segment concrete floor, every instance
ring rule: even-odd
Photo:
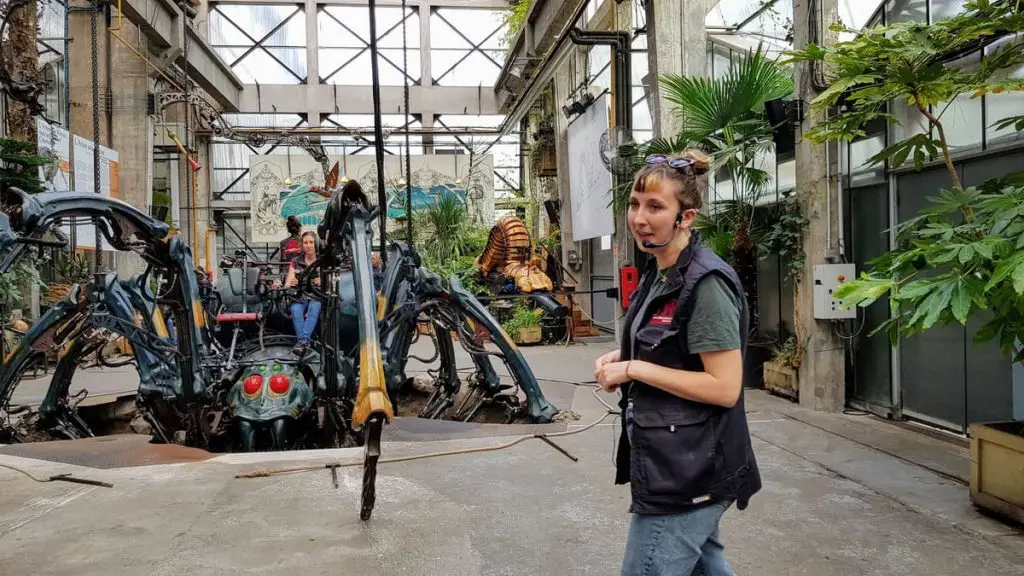
[[[380,465],[377,484],[378,499],[373,518],[366,524],[357,519],[361,469],[341,468],[337,490],[326,471],[253,479],[235,479],[234,474],[270,467],[361,461],[360,450],[284,454],[224,455],[204,462],[101,470],[0,455],[0,464],[19,466],[38,475],[71,472],[82,477],[113,482],[113,488],[37,482],[0,467],[0,575],[223,575],[227,574],[480,575],[617,575],[627,526],[628,487],[613,485],[612,450],[619,427],[610,420],[583,433],[556,440],[580,460],[574,463],[540,441],[530,440],[505,450]],[[722,523],[722,537],[737,575],[1024,575],[1024,536],[1020,527],[986,517],[970,506],[965,479],[970,459],[965,447],[867,417],[812,413],[761,392],[748,392],[748,415],[765,487],[746,511],[729,510]],[[609,349],[609,344],[524,349],[538,377],[581,382],[591,378],[593,359]],[[581,416],[568,427],[576,431],[605,411],[590,389],[546,380],[541,384],[562,409],[571,408]],[[495,446],[513,438],[487,437],[439,441],[387,442],[384,456],[422,454],[456,448]]]

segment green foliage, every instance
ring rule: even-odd
[[[796,338],[791,336],[784,341],[781,345],[774,346],[772,352],[772,362],[776,363],[784,367],[794,368],[798,368],[802,362],[803,352],[797,344]]]
[[[997,340],[1003,351],[1019,362],[1024,360],[1024,351],[1018,351],[1016,343],[1024,340],[1024,243],[1024,171],[990,181],[979,188],[945,190],[930,200],[930,206],[898,229],[900,248],[870,262],[873,271],[839,287],[835,295],[844,307],[867,306],[889,294],[892,319],[873,332],[887,331],[894,343],[900,333],[909,336],[955,321],[963,325],[976,313],[985,313],[987,322],[976,335],[975,343]]]
[[[43,187],[38,176],[38,168],[51,164],[52,158],[33,154],[34,145],[20,140],[0,137],[0,193],[5,192],[12,187],[17,187],[30,194],[38,193],[43,191]]]
[[[20,140],[0,137],[0,195],[12,187],[16,187],[30,194],[38,193],[44,190],[38,175],[38,169],[51,163],[51,158],[35,155],[33,145]],[[12,311],[20,308],[30,292],[33,285],[37,285],[44,293],[47,285],[41,280],[36,259],[29,255],[23,255],[17,263],[0,278],[0,322],[5,323],[9,321]]]
[[[552,254],[559,255],[561,250],[561,232],[559,227],[553,226],[546,237],[540,238],[539,243],[546,247],[547,250]]]
[[[5,323],[9,321],[14,310],[20,309],[25,298],[30,292],[33,285],[38,286],[44,294],[48,285],[41,278],[36,262],[30,256],[24,256],[6,273],[0,276],[0,323]]]
[[[722,210],[713,209],[710,213],[699,213],[694,223],[695,228],[700,231],[705,245],[709,246],[716,255],[727,261],[731,259],[732,255],[731,247],[733,240],[732,223],[728,213]]]
[[[422,245],[423,252],[433,259],[440,262],[447,262],[454,261],[468,252],[468,244],[471,240],[470,233],[471,229],[469,215],[465,204],[451,196],[442,196],[439,200],[424,211],[424,217],[420,228],[423,232]]]
[[[803,247],[803,237],[809,221],[804,214],[798,200],[794,195],[785,198],[778,204],[767,232],[763,236],[760,248],[763,256],[769,254],[779,254],[788,264],[787,277],[795,283],[800,281],[803,272],[806,264],[806,257]]]
[[[524,328],[539,327],[541,324],[540,316],[542,311],[539,309],[531,310],[520,304],[513,311],[511,318],[502,324],[502,328],[514,339],[517,339],[519,330]]]
[[[864,127],[873,120],[882,119],[897,123],[897,118],[889,112],[889,102],[902,102],[926,115],[933,130],[925,134],[916,134],[891,145],[870,159],[868,164],[875,165],[890,160],[892,166],[900,166],[911,157],[918,169],[928,160],[948,153],[941,119],[951,103],[962,96],[974,97],[1024,88],[1024,80],[1004,77],[1000,71],[1016,68],[1024,62],[1024,43],[1016,39],[984,54],[976,70],[957,68],[950,62],[980,47],[983,40],[1024,31],[1024,15],[1019,11],[1018,0],[974,0],[966,3],[959,15],[933,23],[905,22],[859,31],[851,30],[837,24],[831,27],[832,31],[857,33],[856,38],[827,47],[812,44],[805,49],[787,52],[789,62],[820,61],[826,64],[831,86],[812,101],[812,110],[823,111],[839,105],[841,109],[804,135],[810,140],[819,143],[832,140],[846,140],[865,135]]]
[[[516,0],[506,12],[503,18],[503,24],[505,27],[505,33],[500,44],[510,51],[519,33],[525,25],[528,11],[532,3],[532,0]]]
[[[85,283],[89,282],[91,275],[92,264],[85,255],[67,254],[65,257],[55,258],[53,262],[56,271],[61,279],[70,283]]]
[[[930,130],[893,144],[870,159],[869,163],[899,166],[911,158],[919,169],[930,159],[941,157],[949,172],[951,188],[941,191],[919,215],[897,227],[898,248],[868,263],[870,271],[840,286],[835,295],[843,307],[867,306],[889,295],[890,319],[871,334],[886,332],[895,345],[900,335],[909,337],[935,327],[957,322],[964,326],[975,313],[984,313],[987,322],[974,338],[976,343],[997,340],[1003,351],[1020,363],[1024,358],[1016,343],[1024,340],[1024,203],[1024,172],[992,180],[980,187],[964,188],[952,160],[942,121],[943,114],[956,99],[1024,89],[1024,80],[1006,77],[1005,71],[1024,65],[1024,43],[1013,35],[1024,30],[1024,18],[1017,0],[972,0],[954,17],[930,24],[909,22],[859,32],[855,39],[829,47],[813,46],[789,53],[792,61],[824,61],[827,66],[832,86],[811,103],[819,111],[840,105],[840,112],[819,123],[804,136],[815,142],[852,139],[865,134],[864,127],[873,120],[897,121],[888,108],[890,101],[903,102],[928,118]],[[962,69],[950,64],[958,57],[978,50],[986,41],[1005,36],[1009,40],[984,54],[976,68]],[[997,122],[999,128],[1024,128],[1024,116]]]
[[[456,275],[469,291],[476,294],[489,292],[483,284],[474,265],[475,258],[482,252],[487,241],[490,230],[482,227],[473,225],[464,204],[451,197],[443,197],[437,203],[422,211],[414,213],[414,242],[418,249],[426,268],[440,275],[446,285],[451,275]]]

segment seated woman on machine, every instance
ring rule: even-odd
[[[309,341],[318,322],[321,309],[321,302],[308,295],[300,295],[291,306],[292,321],[298,341],[293,349],[294,353],[299,356],[303,356],[308,348]],[[298,278],[316,259],[316,251],[317,235],[311,231],[307,231],[302,236],[302,254],[292,259],[285,284],[286,288],[292,288],[298,285]],[[313,278],[312,282],[319,287],[319,278]]]

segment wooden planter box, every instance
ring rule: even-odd
[[[1024,422],[1009,421],[970,425],[971,451],[970,501],[975,505],[1024,524]]]
[[[525,328],[520,328],[515,338],[516,344],[534,344],[540,342],[542,338],[542,329],[538,325]]]
[[[799,392],[797,372],[795,369],[770,361],[763,363],[763,376],[765,389],[772,393],[788,397],[794,400],[798,400],[798,390]]]

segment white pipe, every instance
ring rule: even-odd
[[[831,156],[830,143],[826,142],[824,145],[825,151],[825,156],[826,178],[825,182],[826,190],[826,208],[827,212],[826,221],[826,259],[831,261],[832,249],[832,224],[831,220],[832,214],[831,175]],[[827,110],[825,119],[827,122]]]
[[[843,154],[838,150],[837,187],[838,211],[838,226],[839,230],[838,235],[839,256],[841,262],[845,262],[846,258],[845,235],[844,203],[843,192],[844,194],[843,179],[844,175],[842,162]],[[840,143],[836,146],[846,146],[847,154],[845,154],[849,163],[849,144]]]

